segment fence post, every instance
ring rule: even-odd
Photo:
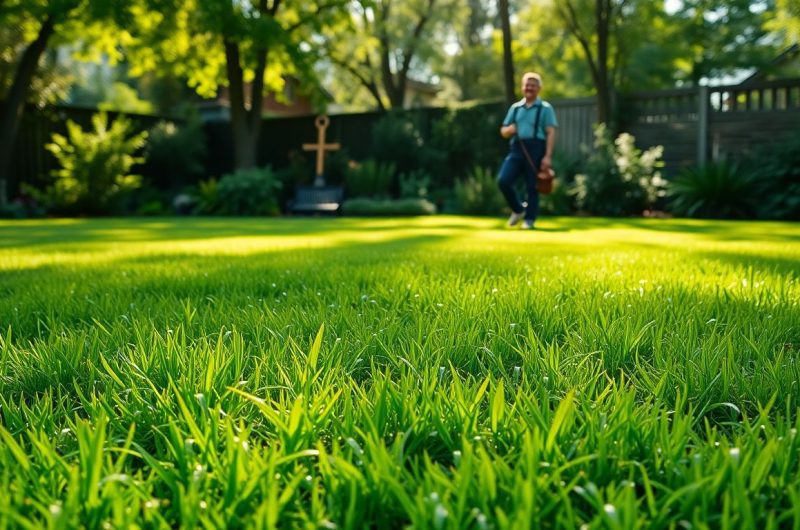
[[[698,108],[697,165],[701,166],[705,165],[707,161],[708,139],[709,117],[709,93],[708,86],[702,85],[698,87]]]

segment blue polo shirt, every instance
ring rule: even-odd
[[[546,141],[546,129],[549,127],[558,127],[554,110],[551,104],[537,97],[533,105],[526,107],[526,102],[524,98],[517,102],[511,105],[503,122],[503,126],[511,125],[512,121],[516,125],[517,131],[517,136],[522,139],[534,139],[534,134],[533,129],[536,116],[536,108],[541,106],[538,131],[536,133],[536,138]]]

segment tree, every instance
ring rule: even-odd
[[[499,10],[503,39],[503,74],[506,103],[509,105],[515,101],[515,89],[516,85],[512,49],[512,41],[509,4],[508,0],[498,0]]]
[[[611,41],[621,17],[621,12],[627,0],[564,0],[557,4],[557,12],[570,32],[578,41],[582,49],[593,80],[597,96],[597,119],[599,123],[607,123],[611,116],[612,78],[609,71],[611,64]]]
[[[465,9],[453,10],[448,29],[449,36],[448,43],[451,54],[442,54],[440,60],[433,65],[434,71],[445,78],[446,91],[448,84],[454,85],[451,89],[453,98],[459,98],[463,100],[498,99],[503,93],[503,78],[497,74],[502,70],[501,54],[497,54],[494,46],[495,26],[497,19],[497,2],[493,0],[466,0]]]
[[[680,37],[674,44],[683,51],[689,68],[683,68],[682,77],[693,85],[698,85],[705,79],[728,75],[740,70],[764,65],[778,53],[775,45],[768,37],[768,32],[765,28],[766,21],[774,16],[774,0],[766,0],[755,2],[751,0],[683,0],[674,17],[675,24],[681,28]]]
[[[27,100],[40,107],[66,97],[69,88],[74,80],[74,76],[58,61],[57,55],[52,49],[44,53],[40,61],[38,69],[31,81]],[[19,61],[28,43],[25,36],[25,29],[19,25],[1,25],[0,30],[0,101],[5,100],[13,82]]]
[[[452,6],[451,0],[355,0],[350,3],[350,18],[338,27],[334,37],[325,38],[324,43],[328,60],[337,68],[346,73],[370,94],[377,109],[402,108],[410,76],[413,70],[424,75],[429,73],[425,66],[426,61],[439,52],[433,29],[441,23]]]
[[[314,49],[310,46],[311,36],[344,12],[347,0],[331,0],[312,3],[302,0],[246,0],[222,2],[218,0],[173,0],[169,11],[152,12],[140,20],[136,43],[131,48],[132,75],[141,75],[156,68],[185,79],[200,95],[210,97],[216,94],[220,86],[227,87],[230,103],[235,169],[247,169],[256,165],[262,117],[261,112],[266,90],[281,90],[286,75],[294,75],[308,83],[315,83],[312,66],[315,59]]]
[[[587,96],[592,94],[594,86],[580,46],[557,15],[553,1],[539,1],[530,3],[517,13],[516,22],[512,30],[516,36],[514,52],[515,65],[526,70],[534,70],[543,76],[545,98]]]
[[[4,100],[0,106],[0,205],[7,203],[7,189],[11,171],[11,159],[19,127],[39,66],[46,51],[53,42],[64,43],[90,33],[100,26],[109,37],[115,33],[108,30],[109,23],[120,26],[130,23],[130,3],[126,2],[78,0],[5,0],[0,3],[0,26],[7,28],[21,28],[23,43],[18,45],[19,53]],[[99,48],[107,47],[109,38],[97,40],[95,44]]]
[[[664,3],[647,0],[564,0],[555,4],[556,17],[561,20],[580,48],[592,80],[597,100],[597,119],[599,123],[608,123],[612,121],[614,109],[612,104],[614,93],[618,90],[626,90],[672,86],[678,77],[679,65],[685,63],[687,50],[680,45],[685,29],[665,12]]]

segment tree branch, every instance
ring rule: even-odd
[[[425,26],[430,18],[436,0],[428,0],[427,10],[421,15],[416,25],[412,34],[412,39],[407,48],[403,52],[403,63],[400,71],[401,81],[400,79],[401,88],[404,92],[405,86],[405,82],[413,57],[416,52],[416,47],[418,43]]]
[[[383,82],[389,97],[391,104],[395,105],[397,98],[397,88],[393,74],[391,70],[391,65],[389,45],[389,40],[386,28],[389,16],[389,3],[388,1],[380,3],[379,16],[379,24],[376,24],[380,45],[381,71]]]
[[[374,79],[369,79],[360,72],[353,66],[351,61],[339,59],[329,53],[329,57],[332,62],[345,70],[356,78],[370,93],[375,99],[378,109],[382,111],[386,110],[377,84]],[[367,61],[366,67],[371,68],[368,59]]]
[[[599,80],[599,72],[588,39],[582,30],[580,26],[575,8],[570,0],[563,0],[558,5],[558,10],[564,20],[567,24],[569,30],[578,41],[586,56],[593,78],[597,83]],[[566,13],[562,8],[566,6]]]
[[[324,4],[318,5],[313,13],[308,13],[308,15],[300,18],[300,20],[286,28],[286,31],[290,33],[295,31],[319,15],[325,10],[343,6],[347,3],[340,0],[338,1],[331,2]]]

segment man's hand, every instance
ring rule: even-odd
[[[544,156],[541,162],[541,168],[544,170],[550,169],[552,166],[551,162],[551,157],[549,156]]]
[[[501,127],[500,132],[502,137],[507,139],[515,135],[517,131],[516,128],[515,124],[509,124],[511,125]]]

